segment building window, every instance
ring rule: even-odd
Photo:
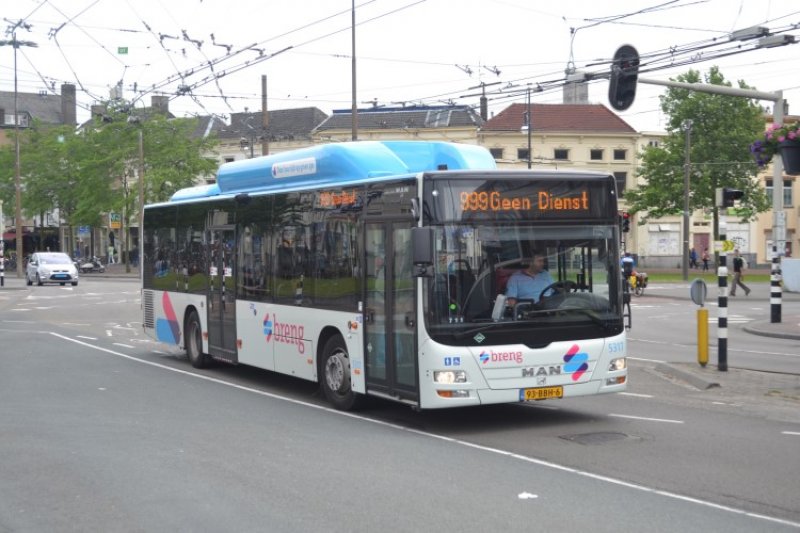
[[[569,150],[567,149],[554,149],[554,159],[556,160],[560,160],[564,161],[569,160]]]
[[[519,148],[521,149],[517,149],[517,158],[518,160],[527,161],[529,158],[529,153],[527,148]]]
[[[590,152],[590,160],[595,161],[602,161],[603,159],[603,150],[601,149],[591,149]]]
[[[783,203],[784,207],[793,207],[793,197],[792,190],[793,180],[783,180]],[[773,197],[773,180],[767,179],[765,185],[765,191],[768,197],[771,201]]]
[[[660,142],[657,140],[651,140],[648,142],[648,146],[651,147],[656,148],[660,146]]]
[[[236,159],[232,156],[225,156],[224,158],[224,162],[227,163],[233,162]]]
[[[624,192],[626,189],[627,176],[627,172],[614,172],[613,174],[616,182],[618,195],[622,199],[624,196]]]
[[[615,161],[625,161],[627,157],[627,150],[623,149],[615,149],[613,152],[613,157]]]
[[[499,160],[503,159],[503,149],[501,148],[489,148],[490,152],[492,156],[495,160]]]

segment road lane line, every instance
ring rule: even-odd
[[[637,393],[625,392],[620,392],[619,395],[634,397],[643,398],[651,398],[655,397],[653,395]]]
[[[781,433],[787,435],[800,436],[800,432],[784,431]]]
[[[135,347],[133,346],[121,343],[112,343],[113,345],[122,347],[127,348],[133,349]]]
[[[659,422],[679,424],[684,424],[684,421],[677,420],[665,419],[654,418],[634,416],[630,415],[616,414],[611,413],[607,416],[613,417],[631,419],[647,421]]]
[[[81,338],[83,339],[95,341],[99,339],[92,337],[80,335],[76,335],[77,338]]]
[[[614,478],[585,471],[529,456],[519,454],[417,429],[367,417],[356,413],[339,411],[329,407],[315,404],[237,384],[209,376],[195,373],[138,358],[133,356],[71,338],[54,332],[49,333],[55,337],[135,362],[190,377],[214,383],[277,400],[326,412],[333,416],[340,416],[358,420],[389,428],[407,432],[514,459],[552,469],[562,471],[628,488],[727,512],[796,528],[800,528],[800,523],[755,513],[675,493],[664,491]]]

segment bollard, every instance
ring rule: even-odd
[[[703,367],[707,366],[709,349],[708,340],[708,308],[701,308],[697,310],[697,355],[698,363]]]
[[[701,366],[705,367],[708,361],[708,310],[703,307],[707,294],[707,287],[704,281],[698,278],[693,281],[690,286],[690,294],[692,301],[701,307],[697,311],[697,354],[698,362]]]

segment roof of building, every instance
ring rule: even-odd
[[[309,139],[314,128],[326,119],[327,114],[315,107],[275,110],[268,111],[269,124],[267,128],[269,136],[269,140],[276,141],[282,140]],[[227,140],[238,139],[252,135],[261,136],[263,133],[261,112],[232,113],[230,125],[215,126],[214,131],[221,140]]]
[[[61,96],[49,93],[38,94],[17,92],[17,110],[20,115],[28,113],[32,119],[37,119],[46,124],[63,124],[63,120]],[[3,109],[6,115],[14,115],[14,92],[0,91],[0,109]]]
[[[532,132],[573,133],[636,133],[636,130],[605,106],[601,104],[531,104],[532,124]],[[486,122],[480,130],[485,131],[512,131],[519,132],[526,123],[527,103],[514,103]]]
[[[374,108],[357,111],[358,129],[398,129],[409,128],[413,129],[454,127],[467,126],[480,127],[482,120],[478,114],[469,106],[413,106],[394,108]],[[333,114],[316,127],[316,132],[342,129],[347,130],[352,127],[352,110],[334,110]]]

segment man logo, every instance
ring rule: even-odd
[[[561,366],[559,365],[546,367],[545,366],[537,367],[530,367],[522,369],[522,377],[535,377],[546,376],[561,375]]]

